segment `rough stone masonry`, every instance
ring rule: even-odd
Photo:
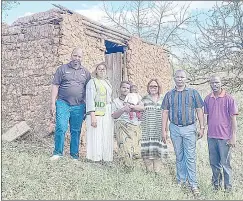
[[[84,53],[83,64],[92,72],[95,64],[105,60],[104,54],[105,50],[104,40],[110,37],[102,38],[102,33],[95,30],[92,36],[92,30],[88,30],[87,25],[85,25],[83,16],[76,14],[68,14],[57,9],[53,9],[48,11],[17,19],[11,26],[2,23],[2,129],[3,133],[13,126],[22,121],[26,121],[31,129],[31,133],[41,136],[45,135],[48,131],[48,127],[50,116],[49,110],[50,102],[50,87],[52,78],[55,71],[58,66],[69,61],[71,51],[75,47],[79,46],[83,48]],[[131,37],[127,42],[128,48],[126,54],[126,67],[127,75],[123,79],[128,80],[138,85],[140,94],[146,94],[146,84],[152,78],[158,78],[162,85],[163,93],[171,87],[171,77],[172,71],[166,51],[161,47],[147,43],[136,37]],[[119,40],[119,36],[110,34],[111,39]]]

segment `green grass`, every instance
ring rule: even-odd
[[[34,200],[38,199],[45,200],[75,200],[88,199],[97,200],[95,199],[113,200],[120,199],[124,200],[129,199],[175,200],[179,199],[187,200],[194,199],[192,195],[189,191],[183,191],[175,184],[175,171],[174,156],[172,155],[159,175],[149,174],[145,173],[143,165],[138,164],[133,172],[127,172],[116,164],[116,160],[112,167],[107,166],[96,163],[87,162],[83,158],[81,161],[75,162],[67,156],[58,161],[49,161],[51,148],[42,147],[32,142],[22,141],[23,142],[2,143],[2,199],[5,200]],[[242,151],[233,151],[234,159],[232,162],[233,168],[237,170],[234,176],[234,192],[230,194],[226,194],[222,191],[215,193],[211,188],[210,180],[211,178],[211,170],[208,163],[208,155],[205,137],[198,145],[198,177],[202,199],[229,200],[238,200],[242,199],[243,191],[242,186],[243,182],[242,169]]]
[[[194,199],[192,195],[189,191],[183,191],[176,185],[175,178],[175,156],[171,154],[166,166],[165,165],[159,175],[150,174],[146,174],[142,164],[138,164],[133,172],[127,172],[122,168],[117,165],[117,161],[115,160],[112,167],[105,166],[98,163],[87,162],[84,158],[77,162],[73,161],[67,155],[58,161],[49,161],[52,150],[52,146],[53,138],[46,141],[43,139],[39,141],[22,140],[10,143],[2,142],[2,200],[38,200],[79,200],[83,199],[88,200],[94,200],[98,199],[109,200],[122,200],[131,199],[136,200],[140,199],[153,200],[190,200]],[[222,191],[214,192],[211,186],[211,170],[208,159],[208,150],[207,148],[206,135],[201,141],[197,142],[197,172],[201,195],[200,199],[215,200],[242,200],[243,196],[243,137],[242,133],[243,127],[243,116],[241,111],[238,120],[238,129],[237,146],[232,150],[233,181],[234,190],[231,194],[226,194]],[[68,153],[68,146],[66,146],[65,152]]]

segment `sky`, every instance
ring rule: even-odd
[[[89,18],[98,22],[101,22],[104,16],[104,12],[102,10],[103,1],[19,1],[19,5],[18,5],[7,12],[8,16],[4,19],[2,20],[4,21],[10,25],[16,20],[20,17],[28,16],[29,15],[40,12],[43,12],[53,8],[55,8],[52,4],[52,3],[57,4],[59,4],[83,15]],[[192,12],[198,9],[208,10],[209,9],[215,4],[215,1],[193,1],[191,4],[190,9]],[[120,7],[118,6],[124,3],[124,1],[119,1],[109,1],[109,3],[111,3],[115,6]],[[178,1],[179,5],[185,3],[185,1]]]
[[[103,25],[110,26],[104,19],[105,14],[102,9],[104,4],[112,4],[115,9],[122,5],[126,4],[126,1],[19,1],[19,5],[6,12],[8,15],[2,20],[10,25],[16,20],[21,17],[31,15],[35,13],[42,12],[55,8],[51,3],[58,4],[87,17],[92,20],[96,21],[103,24]],[[197,12],[198,10],[207,11],[215,5],[215,1],[191,1],[190,7],[189,11],[193,12]],[[182,6],[186,3],[190,3],[189,1],[176,1],[174,3]],[[173,52],[177,54],[177,55],[181,54],[179,49],[175,48],[172,48]],[[191,35],[187,33],[185,36],[188,38],[191,38]]]

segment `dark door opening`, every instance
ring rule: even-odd
[[[120,45],[120,44],[105,40],[105,44],[106,50],[105,54],[117,53],[118,52],[124,53],[126,49],[126,46]]]

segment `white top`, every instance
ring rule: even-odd
[[[93,79],[92,79],[87,83],[86,88],[86,112],[95,111],[95,97],[97,93],[96,90],[95,85]],[[109,80],[100,80],[101,84],[106,88],[106,92],[107,104],[111,104],[112,100],[112,88],[110,83]]]
[[[140,125],[140,121],[138,121],[138,119],[135,112],[134,112],[133,116],[135,117],[132,119],[129,118],[129,113],[125,112],[117,119],[115,119],[115,121],[120,120],[124,121],[128,123],[130,123],[134,125]],[[112,107],[112,113],[113,113],[119,109],[123,108],[124,106],[124,101],[120,100],[122,99],[117,98],[113,100]]]
[[[137,93],[129,93],[126,97],[124,101],[125,103],[129,103],[135,105],[136,105],[141,101],[142,97]]]

